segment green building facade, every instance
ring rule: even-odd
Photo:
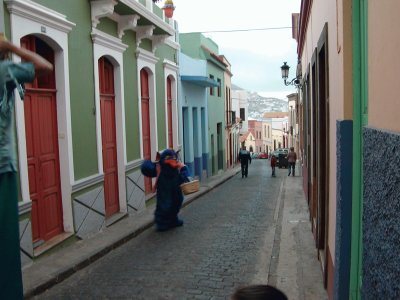
[[[21,254],[24,265],[53,246],[72,238],[85,239],[128,214],[133,216],[146,207],[146,199],[152,198],[151,182],[145,180],[140,171],[142,159],[155,159],[157,152],[168,147],[179,148],[177,116],[177,51],[180,47],[176,41],[175,21],[164,17],[161,9],[151,1],[85,1],[77,0],[63,1],[41,0],[29,2],[18,0],[4,1],[5,31],[8,39],[46,57],[54,66],[54,73],[46,80],[39,79],[27,92],[27,101],[16,101],[16,132],[19,157],[20,202]],[[30,127],[39,129],[31,132]],[[45,161],[43,157],[53,157]]]
[[[224,74],[227,67],[219,53],[218,45],[213,41],[200,33],[189,33],[185,34],[180,34],[179,38],[182,53],[196,59],[207,60],[207,70],[209,78],[218,82],[219,86],[215,87],[208,87],[208,94],[207,104],[208,126],[209,152],[208,165],[209,175],[215,175],[220,170],[226,170],[226,165],[225,136],[224,101],[225,97],[224,82]]]

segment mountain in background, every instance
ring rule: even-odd
[[[249,118],[256,119],[260,119],[265,112],[288,112],[288,104],[287,100],[280,99],[271,97],[263,97],[255,92],[249,92],[248,90],[249,96]],[[233,84],[232,87],[233,90],[245,90]]]
[[[266,112],[288,112],[288,102],[284,100],[276,98],[268,97],[263,97],[259,95],[255,92],[251,92],[249,95],[249,118],[258,119],[262,118],[263,114]]]

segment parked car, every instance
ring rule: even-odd
[[[273,154],[277,159],[277,166],[280,168],[284,167],[287,168],[288,166],[287,156],[289,152],[289,149],[287,148],[278,148],[278,149],[272,152],[272,156]]]
[[[259,154],[258,157],[260,159],[268,159],[268,154],[263,152]]]
[[[254,152],[255,153],[251,153],[251,158],[253,159],[257,159],[258,157],[258,153]]]
[[[280,152],[279,155],[279,157],[278,161],[279,159],[278,166],[280,168],[288,168],[288,160],[287,158],[288,154],[284,152]]]

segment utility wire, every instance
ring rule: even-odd
[[[223,33],[240,32],[259,31],[275,30],[288,29],[292,29],[292,26],[287,26],[289,27],[277,27],[261,28],[243,29],[224,30],[216,30],[206,31],[188,32],[184,32],[187,33]]]

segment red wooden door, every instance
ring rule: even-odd
[[[104,175],[104,186],[105,208],[106,217],[110,216],[119,211],[119,201],[118,178],[117,155],[116,135],[115,116],[115,105],[114,82],[114,69],[112,64],[105,58],[100,58],[98,63],[99,65],[100,95],[101,124],[102,140],[103,171]]]
[[[34,242],[48,240],[57,235],[63,232],[60,177],[58,136],[56,98],[55,79],[55,75],[53,71],[52,73],[36,78],[34,82],[30,84],[26,84],[26,93],[24,103],[25,124],[27,155],[29,183],[30,197],[32,201],[32,237]],[[32,36],[21,38],[21,45],[26,48],[38,53],[49,61],[54,64],[54,54],[52,49],[41,40]]]
[[[169,76],[167,79],[167,108],[168,128],[168,146],[169,148],[173,148],[173,132],[172,113],[172,82]]]
[[[142,124],[142,133],[143,151],[144,159],[151,159],[151,143],[150,120],[150,116],[149,89],[148,74],[146,70],[142,69],[140,72],[141,86],[141,102]],[[145,177],[145,192],[150,193],[152,189],[152,185],[151,178]]]

